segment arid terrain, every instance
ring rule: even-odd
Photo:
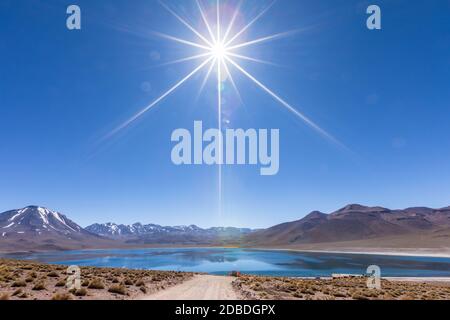
[[[248,276],[242,276],[235,280],[233,284],[234,288],[243,296],[247,299],[290,300],[450,300],[450,283],[446,282],[427,283],[418,281],[394,281],[382,280],[381,286],[381,290],[373,289],[369,289],[365,278],[315,279],[302,279]]]
[[[426,282],[422,279],[402,279],[382,280],[381,290],[368,289],[365,278],[309,279],[249,276],[229,277],[187,273],[86,267],[82,267],[80,276],[81,288],[77,290],[66,289],[67,277],[67,266],[49,265],[26,261],[0,259],[0,300],[235,300],[239,299],[260,300],[368,300],[450,300],[450,281],[438,280],[434,282]]]
[[[189,273],[154,271],[129,270],[125,269],[102,268],[82,267],[80,275],[81,289],[70,291],[66,288],[67,276],[67,266],[50,265],[31,262],[0,259],[0,300],[15,300],[19,299],[26,300],[119,300],[130,299],[139,299],[154,292],[173,286],[191,278],[193,274]]]

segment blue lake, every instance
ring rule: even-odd
[[[249,274],[279,276],[306,277],[329,276],[333,273],[365,274],[368,265],[377,265],[381,267],[382,276],[439,277],[450,277],[450,258],[391,256],[351,254],[317,253],[305,253],[288,251],[216,248],[199,248],[159,249],[128,249],[106,250],[85,250],[6,256],[10,258],[35,260],[46,263],[70,265],[125,268],[180,271],[203,272],[214,274],[226,274],[234,270]]]

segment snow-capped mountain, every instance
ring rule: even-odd
[[[252,231],[251,229],[231,228],[215,228],[203,229],[195,225],[183,226],[164,226],[153,224],[148,224],[144,225],[140,223],[136,223],[131,225],[127,225],[111,223],[105,223],[103,224],[95,224],[85,227],[87,231],[94,233],[100,236],[116,239],[126,239],[130,242],[140,242],[151,243],[166,242],[173,243],[174,241],[191,242],[209,242],[216,239],[227,240],[233,240]]]
[[[194,245],[215,245],[235,243],[241,239],[243,235],[250,233],[251,229],[227,228],[217,228],[203,229],[194,225],[186,226],[164,226],[153,224],[145,224],[137,223],[130,225],[121,225],[113,223],[96,224],[83,228],[59,212],[50,210],[44,207],[34,206],[30,206],[20,209],[12,210],[0,213],[0,251],[7,251],[12,252],[42,250],[58,250],[92,248],[108,248],[141,245],[154,245],[158,244],[165,245],[177,244]]]
[[[105,223],[103,224],[94,224],[87,227],[86,228],[87,231],[103,236],[116,238],[118,237],[137,236],[154,233],[186,232],[191,231],[193,232],[203,230],[195,226],[184,226],[166,227],[154,224],[150,224],[144,225],[140,223],[136,223],[131,225],[127,225],[111,223]]]
[[[33,206],[29,206],[24,208],[5,212],[0,215],[0,237],[6,237],[12,234],[25,234],[34,233],[41,236],[44,233],[58,233],[66,235],[87,233],[85,230],[62,214],[43,207]]]
[[[1,247],[6,247],[8,251],[15,250],[31,250],[75,248],[79,248],[86,247],[90,244],[98,245],[103,239],[97,235],[87,231],[61,213],[37,206],[29,206],[21,209],[12,210],[0,213],[0,241]]]

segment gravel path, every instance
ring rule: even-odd
[[[143,300],[237,300],[241,297],[233,290],[232,283],[235,278],[223,276],[197,275],[192,279],[186,281],[181,284],[175,286],[144,297]]]

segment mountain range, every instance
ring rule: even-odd
[[[122,241],[128,244],[181,244],[185,245],[210,244],[219,244],[236,243],[236,241],[241,241],[244,236],[252,232],[251,229],[227,227],[229,228],[214,227],[216,228],[203,229],[195,225],[183,226],[162,226],[154,224],[150,224],[144,225],[140,223],[136,223],[132,225],[118,225],[114,223],[106,223],[102,224],[94,224],[86,227],[86,230],[97,235],[108,238]]]
[[[20,209],[8,211],[0,214],[0,251],[11,252],[41,250],[58,250],[92,248],[107,248],[161,246],[233,246],[268,248],[289,248],[323,250],[352,250],[368,248],[420,248],[450,250],[450,207],[439,209],[421,207],[409,208],[402,210],[392,210],[381,207],[370,207],[353,204],[344,207],[330,214],[314,211],[299,220],[285,223],[261,230],[255,230],[243,228],[213,228],[203,229],[195,225],[185,226],[166,226],[138,223],[127,225],[113,223],[95,224],[83,228],[59,212],[36,206],[30,206]]]
[[[450,248],[450,207],[439,209],[434,209],[422,207],[409,208],[402,210],[392,210],[381,207],[369,207],[353,204],[344,207],[330,214],[315,211],[297,221],[285,223],[263,230],[254,232],[246,237],[246,245],[253,246],[290,247],[331,249],[360,246],[361,248],[381,246],[394,248],[401,247],[422,248],[420,247],[445,248]]]

